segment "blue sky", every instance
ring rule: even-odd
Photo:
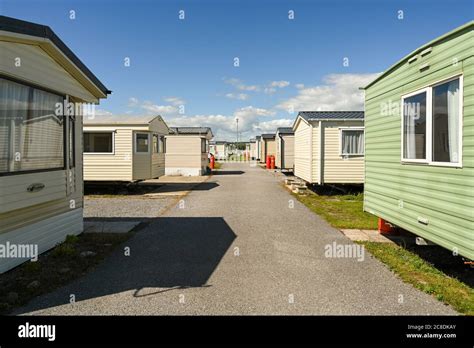
[[[273,132],[277,126],[290,125],[299,110],[363,110],[363,96],[358,89],[405,55],[426,42],[471,20],[474,12],[473,0],[386,1],[366,0],[357,1],[261,0],[192,0],[186,1],[118,0],[42,0],[0,0],[1,14],[50,26],[113,93],[108,99],[101,102],[99,112],[104,114],[125,115],[162,114],[170,126],[212,126],[217,139],[235,140],[235,117],[239,118],[242,140],[263,132]],[[234,67],[234,57],[239,58],[240,67]],[[123,65],[126,57],[130,57],[130,67]],[[184,10],[185,19],[179,19],[179,10]],[[288,19],[290,10],[294,11],[294,19]],[[70,18],[70,10],[75,11],[75,19]],[[344,66],[344,58],[348,58],[348,66]],[[404,19],[398,18],[401,9]]]

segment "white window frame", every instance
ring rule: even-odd
[[[112,152],[86,152],[84,148],[84,154],[91,155],[115,155],[115,131],[107,130],[94,130],[90,131],[88,130],[84,130],[83,133],[84,133],[83,137],[84,137],[85,133],[111,133],[112,135]]]
[[[145,155],[150,154],[150,151],[152,151],[152,147],[153,147],[150,141],[150,134],[152,133],[138,131],[136,132],[134,132],[134,136],[133,140],[134,140],[133,146],[134,150],[134,154],[141,155]],[[146,134],[148,137],[148,148],[147,152],[138,152],[137,149],[137,135],[139,134]]]
[[[153,154],[157,154],[160,153],[159,140],[160,135],[157,133],[152,133],[152,152]],[[157,143],[155,144],[157,145],[156,152],[155,151],[155,146],[154,142],[156,136]]]
[[[401,96],[400,108],[401,110],[401,164],[422,164],[432,166],[451,167],[462,168],[463,146],[463,120],[464,116],[463,103],[463,74],[456,74],[456,75],[441,79],[425,87]],[[432,126],[433,117],[432,102],[433,88],[446,83],[458,79],[459,79],[459,108],[460,112],[459,119],[459,133],[458,138],[459,158],[459,162],[439,162],[433,161],[432,152],[433,149],[432,138],[433,131]],[[404,158],[404,101],[405,99],[424,92],[426,92],[426,145],[426,159],[410,159]]]
[[[346,158],[351,157],[358,157],[365,156],[365,127],[361,126],[347,126],[343,127],[339,127],[339,156],[342,157]],[[359,154],[343,154],[342,149],[342,134],[344,130],[350,131],[348,130],[357,131],[361,131],[363,132],[364,142],[363,149],[364,147],[364,152]]]

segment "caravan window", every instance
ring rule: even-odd
[[[6,79],[0,78],[0,174],[17,173],[46,170],[64,169],[65,163],[65,141],[67,137],[64,116],[55,112],[63,109],[57,107],[64,103],[64,97],[47,91]]]
[[[84,132],[84,153],[94,153],[109,154],[113,154],[113,132]]]
[[[346,129],[341,129],[341,155],[345,156],[358,155],[364,155],[364,129],[354,129],[348,128]]]
[[[402,97],[402,161],[407,162],[416,162],[434,165],[455,166],[461,166],[462,112],[462,75],[436,84]]]
[[[157,134],[153,134],[153,153],[157,153],[161,152],[159,150],[159,145],[158,136]]]
[[[149,151],[149,134],[147,133],[136,133],[135,138],[136,143],[135,150],[136,153],[148,153]]]

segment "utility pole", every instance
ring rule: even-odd
[[[236,131],[237,135],[237,144],[239,141],[239,133],[238,126],[239,120],[237,116],[236,119],[236,125],[237,133]]]

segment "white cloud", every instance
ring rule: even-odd
[[[249,94],[241,93],[227,93],[225,96],[228,98],[232,99],[243,100],[247,100],[249,96],[247,95]]]
[[[133,108],[125,113],[130,114],[143,114],[144,111],[147,114],[158,114],[164,116],[168,116],[179,115],[180,107],[186,103],[182,98],[176,97],[168,97],[163,99],[169,104],[160,105],[162,104],[156,104],[150,101],[142,101],[135,97],[131,97],[128,101],[128,107]]]
[[[305,87],[305,85],[300,83],[301,84],[295,84],[295,86],[297,89],[301,89]]]
[[[277,90],[277,88],[284,88],[289,86],[290,82],[283,80],[277,81],[273,81],[265,85],[248,85],[244,84],[241,80],[234,78],[224,79],[225,83],[226,83],[231,85],[240,91],[253,92],[259,92],[263,91],[264,93],[269,95],[274,94]],[[230,93],[226,95],[231,98],[238,94]],[[244,98],[240,100],[245,100]],[[237,99],[239,98],[234,98]]]
[[[231,78],[229,79],[225,79],[224,82],[233,86],[239,90],[244,91],[259,92],[261,89],[261,87],[257,85],[248,85],[244,84],[241,80],[235,78]]]
[[[271,87],[267,87],[264,89],[264,93],[267,94],[274,94],[276,92],[276,88]]]
[[[163,99],[165,100],[165,101],[172,104],[176,106],[183,105],[185,104],[185,102],[182,98],[176,97],[168,97]]]
[[[232,115],[213,114],[209,115],[179,116],[167,118],[166,121],[169,126],[198,126],[211,127],[215,138],[219,140],[227,140],[231,141],[236,139],[237,135],[237,124],[236,120],[238,117],[239,133],[239,139],[246,140],[255,135],[255,131],[258,127],[261,117],[269,117],[275,115],[273,111],[262,108],[247,106],[234,111]],[[270,127],[269,125],[265,127]]]
[[[94,116],[113,116],[113,113],[106,110],[95,108],[94,109]],[[86,114],[87,113],[83,114],[86,115]]]
[[[274,87],[283,88],[289,86],[290,82],[288,81],[280,80],[282,81],[273,81],[270,83],[270,87]]]
[[[364,101],[363,96],[363,91],[359,90],[359,87],[363,86],[374,79],[379,74],[331,74],[324,77],[322,85],[310,87],[302,88],[298,90],[298,95],[278,104],[276,108],[288,111],[289,110],[299,111],[306,110],[316,111],[345,110],[363,110]]]
[[[138,99],[134,97],[130,97],[128,101],[128,106],[130,107],[134,107],[138,105],[139,101]]]
[[[177,114],[178,112],[178,108],[174,105],[160,105],[154,104],[148,101],[147,101],[140,105],[140,108],[146,111],[147,113],[152,114],[159,114],[163,116],[173,114]]]
[[[276,119],[274,120],[266,121],[255,124],[254,129],[257,133],[274,132],[275,132],[278,127],[289,127],[293,125],[294,119]]]

